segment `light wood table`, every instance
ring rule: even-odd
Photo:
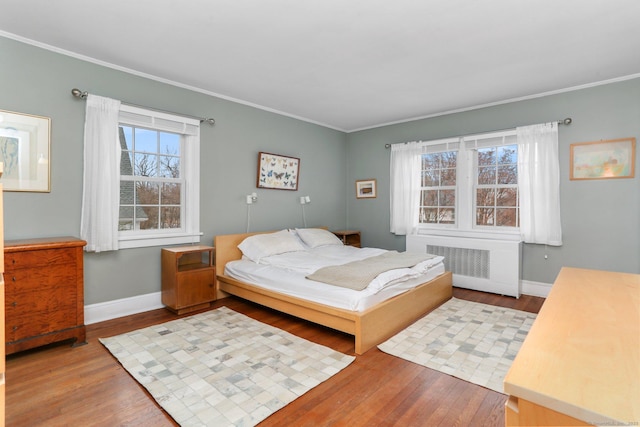
[[[505,421],[507,425],[521,426],[526,425],[640,425],[640,275],[563,267],[505,379],[504,391],[510,395],[505,407]]]

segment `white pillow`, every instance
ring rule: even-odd
[[[315,248],[320,246],[331,245],[343,245],[342,241],[336,236],[328,230],[316,228],[312,228],[298,229],[296,227],[295,231],[303,242],[310,248]]]
[[[273,233],[259,234],[248,237],[241,242],[238,247],[245,256],[256,262],[260,262],[261,258],[288,252],[300,251],[305,249],[296,236],[287,230],[283,230]]]

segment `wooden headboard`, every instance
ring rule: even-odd
[[[215,257],[216,275],[224,275],[224,268],[227,262],[242,259],[242,252],[238,249],[238,245],[246,238],[253,235],[260,234],[271,233],[276,231],[265,231],[263,232],[257,232],[236,234],[222,235],[214,237]]]
[[[271,233],[283,230],[281,229],[277,230],[246,233],[215,236],[213,241],[215,249],[215,257],[216,275],[224,275],[224,268],[227,262],[242,259],[242,252],[238,249],[238,245],[246,238],[253,235]],[[329,229],[326,227],[314,227],[318,228]]]

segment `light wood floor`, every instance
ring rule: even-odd
[[[111,336],[177,318],[167,310],[161,309],[87,326],[87,345],[72,348],[64,343],[12,355],[6,359],[6,426],[173,426],[177,425],[118,363],[98,341],[99,337]],[[266,419],[260,426],[490,426],[504,426],[504,395],[386,354],[375,348],[356,359],[350,366]],[[223,305],[263,322],[347,354],[354,354],[354,344],[351,336],[319,326],[232,297],[217,301],[215,307]],[[454,297],[538,313],[544,299],[527,296],[517,299],[454,288]]]

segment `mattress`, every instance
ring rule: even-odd
[[[339,245],[331,245],[300,251],[281,254],[263,258],[257,263],[246,258],[226,263],[225,275],[244,282],[266,289],[337,308],[360,312],[388,299],[405,292],[444,273],[443,257],[439,256],[421,263],[414,267],[393,270],[380,274],[364,289],[359,291],[310,280],[304,277],[320,268],[331,265],[338,265],[382,254],[385,250],[374,248],[357,248]]]

